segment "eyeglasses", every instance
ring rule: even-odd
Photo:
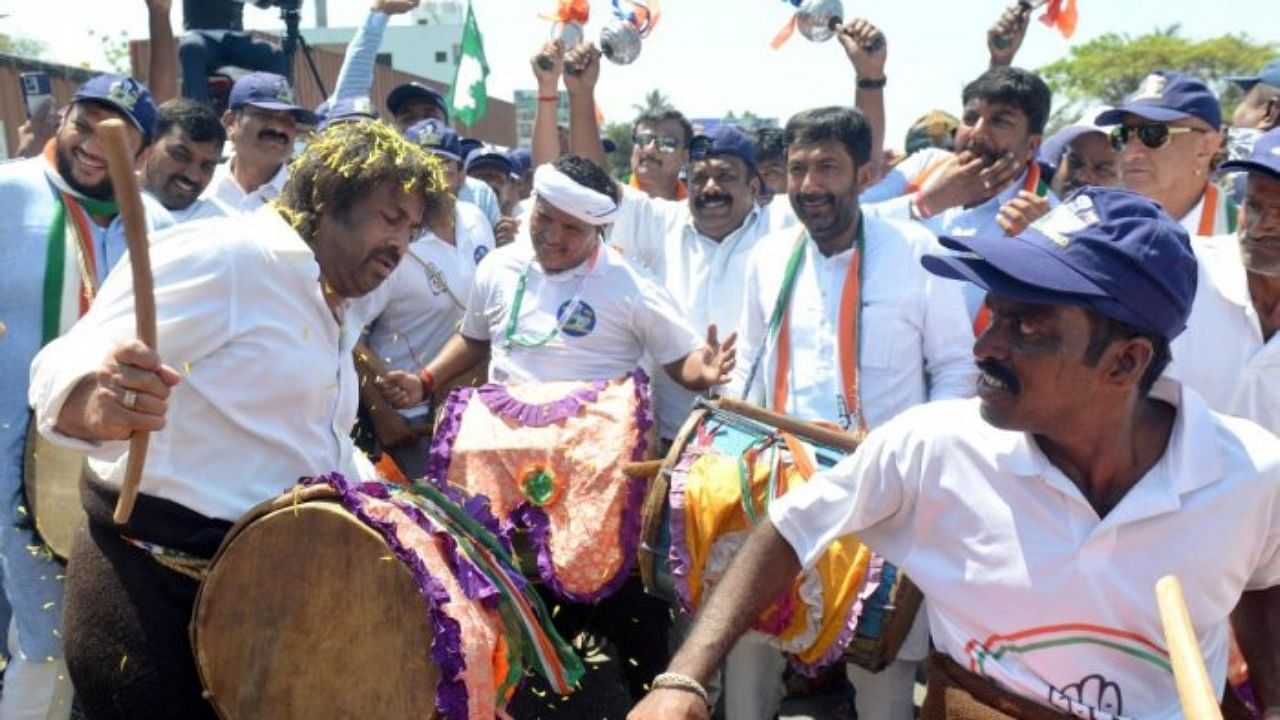
[[[1134,126],[1118,126],[1112,129],[1109,135],[1109,139],[1112,146],[1117,152],[1122,152],[1130,140],[1130,136],[1135,134],[1140,142],[1148,148],[1157,149],[1167,145],[1173,135],[1192,133],[1204,133],[1204,129],[1188,127],[1175,127],[1161,123],[1151,123]]]
[[[681,147],[682,143],[680,139],[670,135],[653,133],[635,133],[632,137],[633,146],[641,149],[648,147],[651,143],[657,143],[658,150],[662,153],[674,153]]]

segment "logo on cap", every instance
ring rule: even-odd
[[[133,85],[124,80],[120,80],[112,83],[107,92],[107,98],[123,107],[128,111],[132,112],[139,98],[139,93]]]
[[[1044,235],[1060,247],[1065,248],[1070,242],[1070,236],[1100,222],[1096,209],[1091,198],[1087,195],[1082,194],[1059,206],[1031,225],[1031,228]]]
[[[1168,82],[1166,77],[1156,74],[1151,74],[1146,77],[1138,89],[1131,98],[1132,101],[1151,100],[1159,100],[1163,98],[1164,92]]]
[[[443,145],[443,134],[438,130],[434,128],[423,130],[419,137],[419,144],[426,147],[439,147]]]
[[[283,103],[293,104],[294,100],[293,94],[287,83],[280,83],[277,87],[274,95],[275,99]]]

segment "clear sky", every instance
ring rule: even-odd
[[[597,97],[607,120],[629,120],[644,94],[656,86],[690,117],[718,117],[730,111],[785,118],[798,109],[852,101],[853,73],[837,42],[813,44],[798,35],[779,51],[770,50],[768,42],[789,17],[790,5],[782,0],[662,0],[662,18],[637,61],[628,67],[606,65]],[[899,146],[912,120],[935,106],[957,114],[961,87],[986,67],[985,32],[1011,0],[845,0],[846,17],[865,16],[886,31],[889,47],[886,95],[890,145]],[[1177,23],[1189,37],[1200,38],[1245,31],[1257,40],[1280,41],[1280,1],[1269,0],[1078,0],[1081,22],[1072,41],[1035,22],[1017,61],[1020,66],[1036,68],[1065,55],[1071,45],[1110,31],[1138,35]],[[144,0],[0,0],[0,32],[32,37],[47,43],[51,60],[102,67],[101,47],[88,31],[147,36]],[[549,33],[549,24],[537,17],[555,6],[554,0],[473,0],[492,72],[489,81],[490,95],[508,98],[513,90],[533,87],[528,58]],[[368,1],[328,0],[330,26],[358,25],[367,13]],[[254,28],[280,30],[279,11],[247,7],[246,23]],[[608,0],[591,0],[593,16],[587,34],[594,39],[612,12]],[[313,0],[303,0],[303,25],[314,23]],[[174,0],[173,24],[180,29],[182,0]]]

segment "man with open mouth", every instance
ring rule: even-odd
[[[933,644],[923,718],[1158,718],[1183,717],[1153,588],[1159,578],[1175,574],[1186,589],[1191,621],[1216,692],[1226,684],[1229,627],[1238,632],[1262,709],[1280,709],[1280,681],[1273,658],[1280,605],[1280,536],[1273,530],[1280,505],[1280,440],[1253,422],[1215,414],[1194,391],[1159,375],[1169,360],[1169,344],[1184,328],[1196,294],[1197,270],[1187,233],[1153,202],[1127,190],[1086,187],[1016,238],[1000,234],[942,240],[955,254],[927,254],[920,262],[934,275],[967,281],[985,290],[992,322],[972,347],[982,372],[978,398],[930,403],[907,411],[870,433],[855,453],[774,503],[706,604],[687,642],[631,720],[708,717],[699,688],[758,613],[837,537],[851,532],[905,571],[926,594]]]
[[[215,111],[208,105],[184,98],[166,101],[158,109],[155,131],[156,139],[154,147],[148,156],[141,176],[144,188],[168,210],[178,223],[226,215],[222,205],[215,200],[200,197],[211,182],[220,162],[226,138],[226,131]]]

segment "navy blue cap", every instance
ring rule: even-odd
[[[416,144],[435,155],[457,162],[462,162],[462,150],[460,138],[456,132],[440,121],[435,119],[426,119],[415,124],[406,130],[405,137],[411,142]]]
[[[339,99],[330,105],[327,100],[316,111],[322,129],[332,124],[340,122],[359,122],[369,120],[376,120],[378,116],[377,108],[368,96],[359,96],[359,97]]]
[[[461,156],[464,162],[476,151],[484,146],[484,142],[478,138],[466,137],[460,137],[461,151]]]
[[[1275,128],[1259,136],[1255,143],[1248,159],[1233,160],[1222,163],[1218,168],[1223,171],[1233,171],[1256,172],[1264,174],[1276,179],[1280,179],[1280,128]]]
[[[1100,125],[1117,125],[1122,123],[1125,115],[1132,114],[1152,121],[1167,122],[1193,117],[1199,118],[1208,124],[1216,131],[1222,124],[1221,107],[1215,94],[1200,79],[1185,73],[1170,71],[1156,71],[1145,78],[1137,90],[1126,98],[1121,105],[1098,116],[1096,122]]]
[[[513,167],[513,174],[522,175],[532,169],[532,157],[530,148],[514,148],[506,154]]]
[[[753,172],[756,167],[755,145],[752,137],[736,127],[728,125],[721,125],[710,136],[700,135],[694,137],[690,144],[690,159],[695,161],[718,156],[730,156],[740,158]]]
[[[103,74],[90,79],[78,89],[73,97],[73,101],[89,101],[104,104],[123,114],[141,132],[148,143],[152,136],[157,115],[157,109],[150,92],[146,87],[133,78],[116,74]]]
[[[443,95],[437,90],[419,82],[409,82],[394,88],[388,95],[386,100],[387,108],[393,116],[397,114],[405,102],[414,99],[422,99],[440,109],[447,123],[449,119],[449,111]]]
[[[1224,79],[1237,85],[1246,92],[1252,89],[1254,85],[1260,83],[1280,89],[1280,58],[1269,63],[1252,76],[1229,76]]]
[[[617,151],[617,144],[612,140],[606,137],[607,138],[602,138],[602,148],[606,154],[611,154]]]
[[[482,145],[466,155],[464,173],[480,167],[496,167],[509,176],[515,173],[514,167],[509,158],[506,149],[492,145]]]
[[[1146,332],[1172,339],[1184,330],[1196,291],[1197,265],[1187,232],[1155,203],[1136,192],[1115,188],[1084,187],[1017,236],[941,237],[942,245],[961,254],[927,254],[920,261],[928,271],[944,277],[969,281],[992,293],[1024,302],[1089,308]]]
[[[234,110],[249,106],[276,111],[288,111],[293,113],[299,122],[314,124],[317,117],[310,111],[297,105],[293,91],[286,77],[277,74],[265,72],[255,72],[244,76],[235,82],[230,92],[227,108]]]

